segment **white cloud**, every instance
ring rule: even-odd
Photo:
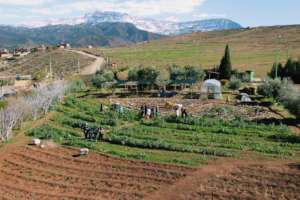
[[[58,11],[63,13],[80,12],[89,12],[97,10],[104,11],[114,11],[128,13],[132,15],[143,16],[150,16],[164,14],[181,14],[188,13],[194,11],[198,7],[202,5],[206,0],[152,0],[105,0],[107,1],[99,0],[77,0],[72,2],[64,4],[56,5],[37,10],[38,9],[32,10],[34,13],[52,15]]]
[[[0,0],[0,4],[3,5],[21,6],[32,6],[44,4],[51,2],[51,0]]]
[[[24,20],[28,21],[30,16],[30,21],[37,20],[64,18],[80,17],[87,13],[97,11],[113,11],[127,13],[133,16],[139,16],[151,18],[171,16],[166,20],[175,21],[179,21],[181,15],[191,15],[208,0],[0,0],[0,8],[6,10],[6,14],[11,14],[11,16],[3,17],[7,19],[13,18],[13,15],[21,17],[18,18],[24,18]],[[22,23],[22,21],[16,19],[14,23]],[[19,14],[24,12],[24,15]]]

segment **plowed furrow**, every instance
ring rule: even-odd
[[[0,190],[1,190],[0,194],[3,194],[5,198],[12,200],[22,199],[22,200],[26,199],[27,200],[59,200],[63,199],[74,200],[92,200],[101,199],[99,198],[89,197],[85,197],[77,195],[72,195],[64,194],[62,195],[51,192],[50,191],[46,192],[44,192],[48,190],[36,190],[34,191],[30,189],[27,189],[30,187],[27,185],[18,185],[18,183],[14,182],[12,182],[8,180],[9,181],[5,181],[5,183],[0,182]]]
[[[118,180],[122,180],[135,181],[143,183],[151,183],[170,184],[175,181],[170,179],[169,179],[146,176],[145,176],[141,174],[130,174],[125,172],[121,173],[117,173],[105,171],[97,171],[95,170],[78,168],[77,166],[73,166],[65,165],[65,163],[59,163],[44,161],[34,158],[29,158],[22,156],[14,154],[9,157],[6,161],[15,164],[33,166],[41,168],[45,168],[50,169],[54,171],[58,171],[71,174],[78,174],[78,175],[90,178],[96,178]]]
[[[61,173],[57,173],[50,172],[46,170],[40,170],[28,168],[10,164],[8,164],[5,169],[0,169],[4,173],[9,174],[13,174],[21,176],[26,176],[37,177],[42,180],[45,180],[60,183],[64,183],[70,186],[79,186],[103,188],[104,189],[110,188],[114,188],[120,190],[130,191],[134,191],[149,193],[158,190],[158,186],[147,184],[140,184],[136,182],[120,181],[115,181],[107,179],[87,178],[70,174],[69,175]]]
[[[147,175],[151,176],[155,175],[156,176],[169,176],[173,178],[174,177],[182,177],[186,175],[187,174],[178,171],[157,169],[146,167],[137,167],[133,166],[125,165],[120,162],[121,163],[114,163],[110,162],[110,163],[98,161],[99,162],[85,161],[81,160],[72,158],[71,156],[69,157],[59,156],[62,154],[54,154],[36,149],[34,149],[30,150],[28,147],[26,150],[22,152],[22,154],[27,155],[32,155],[34,154],[35,156],[47,159],[53,159],[66,162],[70,164],[74,164],[78,166],[86,167],[94,169],[105,170],[120,172],[126,171],[135,173],[142,172]]]
[[[126,164],[132,166],[145,168],[146,167],[151,169],[164,170],[172,170],[176,172],[187,173],[191,172],[191,170],[193,171],[194,169],[187,167],[169,164],[156,163],[150,162],[132,160],[124,159],[99,153],[93,153],[88,156],[89,157],[82,158],[83,161],[93,161],[98,162],[114,163],[118,162],[124,164],[122,165]],[[60,154],[71,156],[76,154],[78,153],[78,149],[70,147],[65,147],[67,148],[60,148],[54,149],[54,151]]]
[[[222,200],[226,199],[235,200],[255,200],[256,198],[255,196],[243,195],[239,195],[229,194],[218,191],[213,191],[213,189],[210,193],[210,191],[200,192],[196,192],[198,193],[191,196],[193,197],[188,200],[192,200],[197,199],[206,200]]]
[[[132,193],[125,191],[118,190],[112,189],[104,189],[102,188],[100,189],[96,187],[72,186],[72,187],[64,183],[53,182],[51,181],[45,180],[41,180],[37,178],[34,178],[12,174],[8,174],[2,173],[1,176],[6,180],[6,184],[8,183],[25,186],[28,185],[34,191],[50,191],[55,194],[63,196],[64,195],[72,194],[76,194],[77,197],[90,197],[88,196],[95,197],[104,195],[107,196],[116,197],[129,199],[140,199],[146,196],[142,193],[140,193],[136,192]]]
[[[253,182],[253,183],[257,182],[257,184],[262,183],[267,186],[270,186],[275,187],[278,185],[285,184],[288,186],[294,185],[300,188],[300,184],[299,179],[296,175],[294,176],[290,174],[291,175],[285,175],[279,176],[275,174],[272,176],[268,176],[260,175],[262,176],[250,174],[245,173],[247,174],[231,174],[231,179],[235,180],[238,182]]]
[[[28,160],[31,160],[43,163],[50,165],[58,165],[60,162],[60,164],[69,168],[71,168],[76,165],[76,169],[87,169],[84,171],[103,172],[104,172],[112,174],[125,174],[131,176],[131,175],[134,176],[140,172],[136,171],[128,171],[124,170],[121,172],[116,172],[110,169],[106,169],[104,170],[102,169],[98,170],[88,166],[80,166],[60,160],[55,159],[45,158],[40,156],[36,156],[33,154],[18,153],[14,153],[14,155],[15,155]],[[149,175],[142,173],[144,174],[143,177],[145,178],[149,178],[158,177],[160,180],[160,177],[162,177],[161,179],[172,181],[172,180],[177,179],[184,176],[185,175],[179,176],[181,177],[176,176],[172,176],[169,174],[162,175],[158,174]]]
[[[282,172],[277,171],[273,170],[269,169],[271,170],[261,169],[246,168],[239,171],[241,172],[233,173],[238,175],[240,174],[244,174],[263,177],[268,178],[272,177],[275,178],[277,177],[281,179],[282,177],[286,177],[288,179],[295,178],[299,179],[300,177],[300,173]]]
[[[266,180],[262,180],[252,179],[248,177],[244,177],[243,179],[239,177],[229,177],[227,178],[222,178],[219,180],[226,182],[226,183],[230,183],[241,186],[257,187],[264,188],[281,188],[282,185],[280,184],[281,182],[270,181]],[[293,184],[287,184],[285,188],[283,189],[287,190],[291,190],[298,191],[299,189],[299,187],[297,185]],[[296,182],[296,184],[297,184],[299,185],[300,184]]]

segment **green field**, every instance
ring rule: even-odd
[[[187,119],[177,119],[173,116],[165,116],[149,121],[140,120],[136,111],[127,110],[122,114],[114,111],[108,110],[103,113],[99,113],[99,99],[87,98],[79,98],[74,96],[66,98],[63,104],[57,105],[54,109],[55,114],[50,123],[41,126],[28,132],[28,136],[37,137],[43,139],[52,139],[61,144],[79,147],[86,147],[100,152],[125,158],[166,163],[178,164],[192,166],[198,166],[205,163],[209,160],[224,157],[240,157],[247,153],[270,157],[281,157],[287,158],[295,156],[296,152],[300,150],[300,138],[292,134],[287,126],[268,125],[247,121],[237,118],[229,121],[225,121],[218,117],[191,117]],[[84,140],[83,132],[79,127],[87,122],[90,127],[102,127],[108,130],[101,141],[97,142],[88,141]]]
[[[280,27],[265,27],[249,29],[199,33],[167,38],[127,47],[102,49],[85,49],[88,51],[109,57],[112,62],[116,62],[120,66],[134,66],[143,65],[148,66],[152,65],[160,67],[164,67],[169,64],[189,65],[193,65],[205,68],[211,68],[219,64],[221,58],[224,52],[225,45],[229,44],[231,49],[232,61],[234,68],[244,71],[249,69],[255,71],[257,76],[264,77],[270,69],[276,58],[276,53],[279,48],[281,52],[280,60],[283,62],[290,56],[297,59],[300,55],[300,26],[282,26]],[[283,36],[279,41],[278,38],[279,35]]]
[[[70,75],[78,72],[78,60],[81,67],[89,64],[93,62],[93,59],[88,57],[71,52],[66,51],[61,49],[57,49],[55,50],[47,51],[43,52],[39,52],[33,53],[21,58],[18,58],[14,61],[10,61],[10,63],[6,69],[1,69],[1,74],[9,74],[16,75],[14,74],[33,75],[39,73],[43,76],[49,72],[50,59],[52,62],[52,68],[54,76]]]

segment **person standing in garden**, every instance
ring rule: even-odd
[[[151,116],[151,109],[149,108],[147,108],[146,117],[146,119],[149,119]]]

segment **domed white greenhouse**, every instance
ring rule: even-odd
[[[221,82],[217,80],[213,79],[207,79],[203,84],[201,89],[201,93],[204,95],[207,95],[208,98],[218,99],[222,99]]]

